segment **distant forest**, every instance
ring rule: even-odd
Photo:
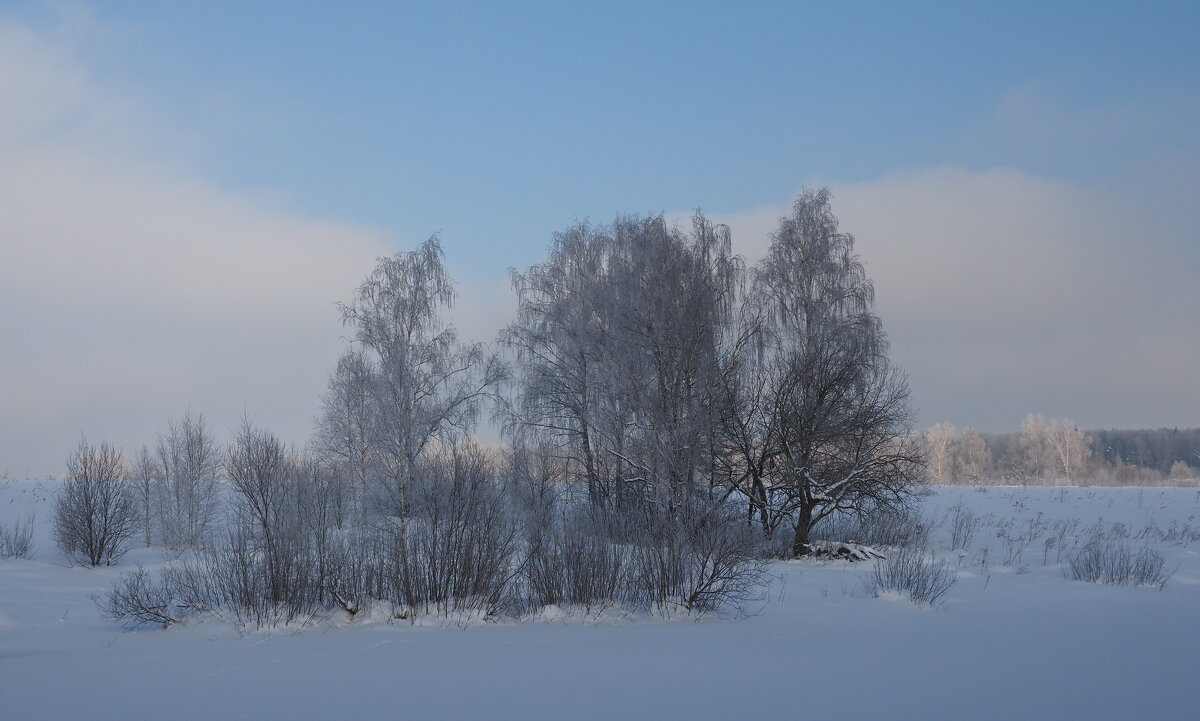
[[[949,424],[940,423],[924,432],[928,460],[927,475],[932,482],[1022,482],[1044,480],[1115,485],[1141,484],[1163,482],[1195,482],[1200,479],[1200,428],[1185,428],[1080,430],[1069,420],[1046,420],[1037,414],[1025,418],[1020,431],[1004,433],[978,433],[968,427],[959,431]]]
[[[1185,429],[1173,428],[1163,428],[1152,430],[1120,430],[1112,429],[1086,432],[1093,438],[1093,452],[1099,454],[1107,463],[1115,464],[1119,458],[1125,464],[1155,469],[1167,474],[1174,463],[1183,462],[1195,466],[1200,464],[1200,428]]]

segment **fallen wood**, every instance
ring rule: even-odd
[[[872,560],[885,558],[884,554],[869,546],[850,543],[823,541],[814,541],[804,545],[806,554],[818,558],[849,561],[851,562]]]

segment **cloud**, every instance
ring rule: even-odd
[[[996,430],[1014,428],[1027,411],[1072,418],[1084,426],[1200,425],[1200,387],[1196,374],[1200,335],[1194,312],[1200,305],[1200,270],[1195,263],[1195,228],[1179,218],[1151,215],[1145,205],[1127,197],[1003,169],[974,172],[959,168],[930,168],[863,183],[832,184],[834,209],[843,230],[852,233],[877,289],[877,308],[890,334],[893,359],[907,370],[923,426],[942,420]],[[780,204],[714,218],[731,226],[737,250],[752,259],[760,256],[777,221],[789,208]]]
[[[283,204],[229,193],[188,168],[188,144],[121,90],[98,80],[78,52],[100,28],[78,14],[45,31],[0,17],[0,308],[0,472],[54,474],[81,432],[129,447],[153,440],[154,434],[189,406],[206,413],[222,436],[245,411],[294,442],[304,442],[343,334],[333,303],[348,298],[376,257],[392,252],[398,243],[378,229],[311,218]],[[1094,189],[1014,170],[923,169],[862,183],[833,183],[834,208],[867,263],[896,361],[909,371],[922,426],[941,420],[988,429],[1013,429],[1027,411],[1071,417],[1085,426],[1200,425],[1200,330],[1194,316],[1200,304],[1200,216],[1186,191],[1195,185],[1194,148],[1182,155],[1145,158],[1130,183],[1151,191],[1131,198],[1116,180]],[[493,277],[460,281],[460,302],[451,315],[465,338],[487,340],[514,315],[515,300],[500,269]],[[755,260],[787,205],[779,203],[715,218],[732,226],[738,251]]]
[[[343,335],[333,301],[347,298],[378,256],[391,252],[387,238],[377,230],[308,218],[289,209],[246,200],[135,150],[137,135],[162,134],[131,100],[97,82],[74,52],[74,29],[60,27],[42,34],[21,23],[0,19],[0,164],[0,305],[0,468],[15,475],[56,473],[81,432],[129,446],[153,440],[154,433],[189,406],[206,413],[221,435],[246,411],[293,441],[304,441]]]

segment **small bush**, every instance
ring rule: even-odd
[[[1094,540],[1069,556],[1067,566],[1064,571],[1068,578],[1094,583],[1115,585],[1146,586],[1163,588],[1173,575],[1174,571],[1166,569],[1164,556],[1148,547],[1143,547],[1135,553],[1125,544],[1115,541]]]
[[[589,610],[610,605],[621,598],[623,588],[628,585],[629,563],[621,547],[609,541],[591,519],[578,519],[551,523],[537,531],[529,541],[524,573],[532,603],[539,606],[566,604],[577,605]]]
[[[945,561],[935,561],[929,554],[914,548],[903,548],[877,563],[872,574],[866,581],[867,591],[876,597],[888,591],[906,595],[915,605],[933,606],[956,582],[954,572]]]
[[[960,503],[948,509],[948,519],[951,535],[950,550],[965,550],[969,548],[972,541],[981,524],[981,520],[969,509]]]
[[[0,559],[27,559],[32,557],[34,551],[33,536],[33,519],[31,518],[24,523],[19,520],[14,521],[11,527],[5,524],[0,524]]]
[[[520,531],[498,486],[493,482],[491,466],[485,456],[475,448],[424,469],[424,477],[409,487],[409,516],[388,518],[378,527],[381,543],[373,597],[388,600],[403,608],[405,614],[476,612],[488,616],[499,612],[514,573],[513,565],[520,543]]]
[[[755,597],[765,585],[766,563],[759,552],[760,536],[758,532],[727,516],[709,518],[703,522],[692,524],[688,529],[686,537],[689,552],[683,578],[682,604],[689,611],[709,612],[726,605],[741,609],[742,604]]]
[[[120,578],[104,597],[97,599],[96,603],[106,617],[119,622],[128,629],[148,624],[159,625],[164,628],[178,622],[183,615],[176,600],[177,590],[173,575],[169,572],[157,581],[152,580],[146,570],[139,565],[136,570]]]
[[[526,558],[520,575],[524,588],[514,590],[530,608],[565,603],[590,610],[616,605],[631,609],[704,613],[724,608],[737,609],[764,585],[766,564],[761,531],[747,526],[742,510],[721,502],[696,499],[679,505],[672,513],[647,498],[629,502],[623,511],[587,509],[549,499],[547,508],[532,512]]]

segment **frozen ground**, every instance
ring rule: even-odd
[[[415,627],[381,622],[325,623],[308,629],[240,634],[228,624],[212,621],[168,629],[126,632],[102,618],[89,598],[138,561],[150,567],[163,561],[157,550],[132,552],[117,569],[68,568],[48,537],[54,483],[10,482],[0,489],[0,523],[35,515],[38,549],[33,560],[0,561],[0,719],[393,719],[894,719],[1200,719],[1200,693],[1194,683],[1200,664],[1200,542],[1187,534],[1200,528],[1200,494],[1194,489],[939,488],[924,506],[927,517],[940,521],[959,502],[985,520],[966,552],[948,551],[948,523],[934,529],[931,546],[957,568],[958,581],[939,608],[918,608],[900,598],[872,598],[862,591],[869,564],[791,562],[775,564],[776,580],[747,618],[661,619],[612,615],[599,619]],[[1149,543],[1179,568],[1165,590],[1094,585],[1067,580],[1045,539],[1066,527],[1064,553],[1098,527],[1113,538],[1127,533],[1132,548]]]

